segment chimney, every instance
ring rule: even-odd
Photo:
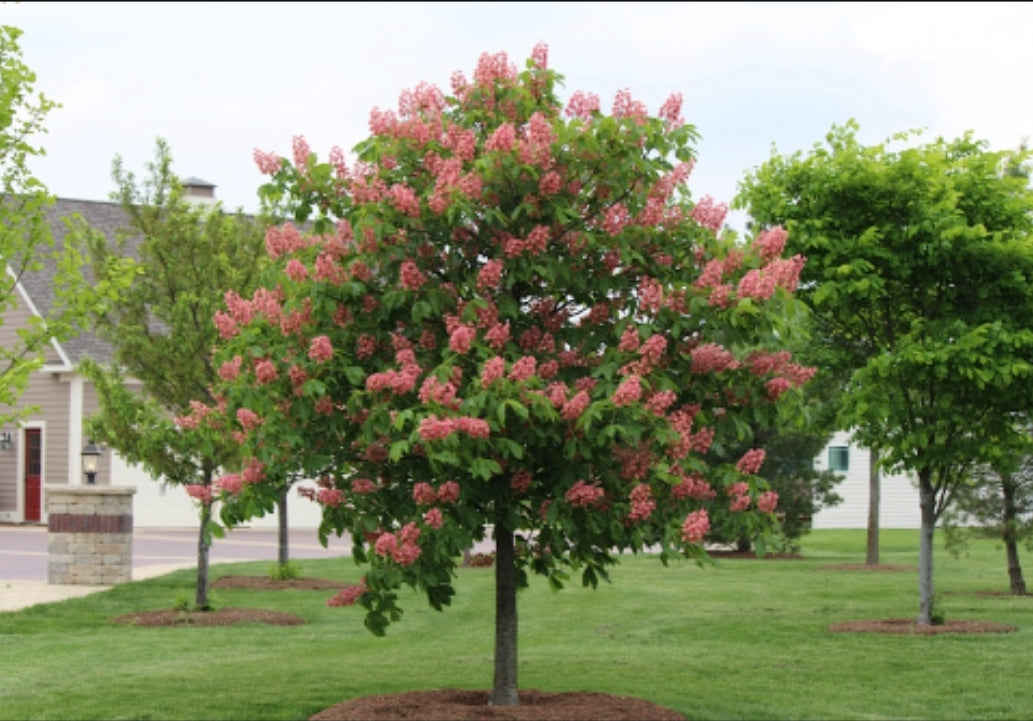
[[[215,185],[196,177],[192,176],[181,181],[184,197],[189,203],[208,204],[214,204],[215,200]]]

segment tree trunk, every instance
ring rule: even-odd
[[[517,677],[517,600],[514,532],[501,524],[496,524],[494,530],[496,551],[495,568],[496,590],[494,674],[493,689],[488,705],[496,706],[518,706]]]
[[[869,494],[866,557],[866,565],[879,565],[879,521],[881,498],[881,487],[878,463],[879,454],[877,448],[870,448],[869,453]]]
[[[195,609],[205,610],[209,608],[208,592],[209,588],[209,565],[210,537],[209,526],[212,516],[211,503],[201,503],[200,526],[197,553],[197,572],[195,598]]]
[[[281,493],[277,502],[278,520],[278,561],[279,567],[282,571],[290,561],[289,552],[288,515],[287,503],[289,487],[285,486]]]
[[[1003,521],[1003,539],[1006,549],[1010,590],[1012,595],[1026,595],[1026,588],[1018,555],[1018,540],[1016,531],[1018,520],[1018,516],[1015,498],[1016,488],[1012,476],[1002,474],[1001,479],[1004,506]]]
[[[935,494],[928,471],[920,471],[919,476],[919,491],[921,515],[918,582],[919,598],[919,611],[916,623],[921,626],[930,626],[932,622],[934,596],[933,575],[933,538],[936,518],[935,507]]]

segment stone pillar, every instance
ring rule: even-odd
[[[76,585],[113,585],[130,581],[132,576],[132,547],[133,529],[132,496],[136,491],[135,487],[98,485],[88,486],[48,485],[44,488],[48,518],[48,583]]]

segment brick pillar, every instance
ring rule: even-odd
[[[45,492],[48,521],[48,584],[113,585],[130,581],[132,576],[132,543],[133,533],[132,496],[136,491],[136,487],[108,486],[66,486],[46,485]]]

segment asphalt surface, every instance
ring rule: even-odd
[[[0,612],[92,593],[106,587],[48,583],[48,532],[45,525],[21,524],[0,524]],[[197,529],[134,529],[132,553],[133,564],[132,580],[140,580],[183,568],[197,568]],[[240,528],[227,532],[225,539],[213,539],[209,554],[210,564],[244,561],[266,560],[273,564],[278,556],[278,534],[276,529],[259,529]],[[302,561],[307,558],[341,558],[350,555],[351,542],[347,537],[331,537],[326,548],[320,545],[315,528],[289,530],[289,553],[292,560]]]

